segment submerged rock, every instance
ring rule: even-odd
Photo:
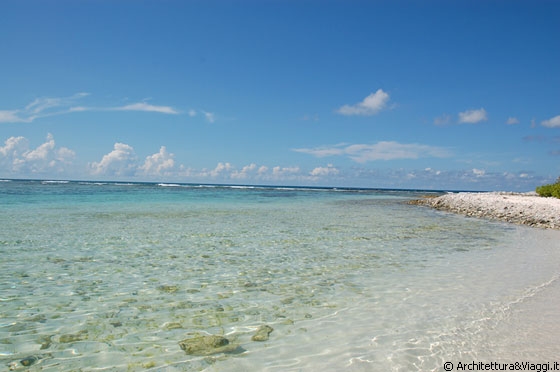
[[[40,348],[41,350],[46,349],[48,349],[52,344],[52,335],[47,335],[40,337],[38,341],[39,342],[41,343],[41,347]]]
[[[177,322],[168,322],[163,325],[163,328],[167,330],[179,329],[183,328],[182,324],[181,324]]]
[[[50,354],[46,354],[44,355],[33,355],[26,357],[22,359],[18,362],[15,361],[8,364],[9,370],[16,370],[21,369],[24,367],[29,367],[34,365],[40,361],[40,360],[51,356]]]
[[[28,357],[24,358],[19,362],[24,366],[30,366],[38,362],[41,359],[37,356],[30,356]]]
[[[70,343],[82,341],[87,339],[87,335],[88,331],[87,330],[83,330],[75,334],[68,334],[60,335],[59,339],[59,343]]]
[[[269,335],[273,330],[273,328],[267,325],[264,325],[260,327],[252,337],[253,342],[254,341],[266,341],[269,339]]]
[[[184,350],[186,354],[193,355],[203,356],[221,353],[228,353],[233,352],[239,347],[236,345],[230,344],[229,340],[225,337],[214,335],[200,335],[192,338],[186,339],[179,342],[179,346]]]
[[[175,285],[162,285],[158,287],[159,290],[164,292],[167,293],[172,294],[178,291],[179,289],[179,287]]]

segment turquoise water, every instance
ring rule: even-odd
[[[222,187],[197,185],[19,181],[0,182],[0,370],[65,371],[304,371],[325,370],[380,371],[441,370],[444,361],[517,361],[554,362],[560,353],[560,332],[556,310],[560,304],[560,233],[460,217],[404,203],[426,193],[409,191],[251,187]],[[179,341],[201,335],[224,335],[234,347],[231,352],[191,356],[180,348]],[[252,337],[262,324],[274,328],[266,342],[252,341]]]

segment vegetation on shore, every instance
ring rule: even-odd
[[[541,196],[546,197],[553,197],[560,198],[560,176],[554,184],[550,184],[539,186],[536,188],[536,192]]]

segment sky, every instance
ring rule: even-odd
[[[554,182],[560,175],[560,1],[539,0],[376,1],[336,0],[2,0],[0,8],[0,178],[96,180],[272,185],[293,185],[450,190],[487,190],[532,191],[538,185]]]

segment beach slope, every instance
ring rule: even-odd
[[[468,216],[496,220],[542,228],[560,229],[560,199],[541,197],[534,193],[491,192],[483,193],[463,193],[451,193],[433,198],[426,198],[412,201],[411,204],[425,205],[439,210],[462,214]]]

